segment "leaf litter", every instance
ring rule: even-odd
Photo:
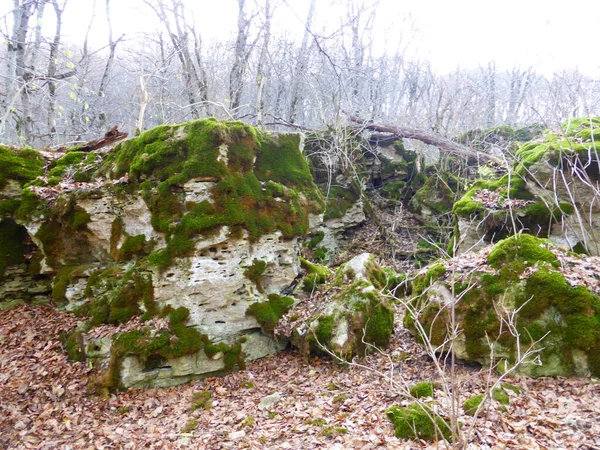
[[[439,381],[433,362],[399,325],[387,351],[368,356],[359,362],[373,370],[352,366],[341,366],[325,359],[306,359],[291,349],[251,363],[246,370],[170,388],[121,391],[103,400],[89,391],[87,383],[92,371],[85,363],[69,362],[59,342],[60,332],[74,327],[78,320],[71,314],[57,311],[53,306],[22,306],[0,313],[0,449],[181,449],[398,449],[445,448],[443,444],[397,440],[385,415],[387,407],[414,403],[402,389],[392,390],[388,381],[376,373],[391,374],[407,388],[421,381]],[[600,448],[600,381],[587,378],[549,378],[533,379],[517,376],[506,381],[524,390],[520,395],[507,390],[511,401],[505,412],[494,402],[476,419],[467,449],[527,449]],[[487,371],[458,366],[455,371],[460,403],[470,396],[483,393],[489,380]],[[192,399],[198,391],[210,392],[212,399],[202,408],[192,410]],[[449,400],[442,391],[436,391],[435,400],[442,415],[449,411]],[[261,399],[278,392],[281,399],[268,408],[260,409]],[[473,424],[473,419],[458,408],[458,418],[466,432]]]

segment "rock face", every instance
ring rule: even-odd
[[[560,131],[546,132],[543,138],[522,145],[516,154],[517,159],[510,173],[498,180],[479,180],[454,207],[457,230],[455,236],[458,253],[485,246],[518,232],[526,232],[542,238],[547,238],[566,249],[600,256],[600,243],[598,236],[600,229],[600,209],[596,185],[600,179],[600,162],[597,157],[600,134],[600,118],[572,119],[563,124]]]
[[[16,222],[13,216],[20,207],[22,200],[21,190],[24,184],[43,174],[44,161],[39,153],[31,150],[15,151],[9,148],[0,146],[0,308],[6,308],[26,301],[35,302],[46,301],[51,289],[50,278],[40,274],[40,255],[37,247],[32,241],[25,228]]]
[[[402,202],[408,202],[414,193],[413,188],[417,189],[422,185],[424,178],[418,171],[418,163],[416,154],[405,149],[401,140],[397,140],[385,146],[374,146],[371,151],[365,151],[371,145],[366,141],[359,144],[359,138],[351,139],[345,143],[344,152],[340,157],[330,150],[339,147],[335,140],[329,141],[326,134],[317,138],[309,139],[307,145],[307,153],[314,179],[326,201],[326,208],[322,223],[310,243],[311,249],[316,250],[315,255],[322,260],[331,260],[340,244],[346,240],[349,231],[356,228],[366,222],[368,213],[374,211],[365,193],[370,191],[378,193],[371,197],[380,203],[382,207],[397,206]]]
[[[532,376],[600,375],[600,287],[594,273],[598,263],[598,257],[576,257],[561,250],[547,241],[525,234],[521,234],[500,242],[492,249],[476,255],[467,255],[447,261],[432,267],[415,280],[410,310],[404,324],[423,340],[423,334],[417,331],[416,321],[423,325],[423,331],[434,347],[443,346],[449,336],[451,312],[454,308],[456,329],[460,331],[455,340],[453,349],[457,358],[480,363],[486,367],[497,364],[501,371],[518,364],[516,371]],[[521,361],[519,356],[534,351],[529,357]]]
[[[255,317],[247,313],[249,306],[285,289],[300,272],[298,239],[319,223],[324,205],[301,151],[302,137],[297,134],[274,135],[261,132],[241,123],[206,119],[175,126],[161,126],[123,143],[107,154],[70,152],[55,162],[46,179],[34,181],[20,193],[23,199],[12,214],[40,249],[40,272],[53,276],[52,297],[84,318],[79,332],[69,337],[67,346],[72,357],[92,360],[107,373],[103,381],[108,388],[173,384],[227,370],[281,349],[281,345],[263,334]],[[118,328],[102,333],[107,325]]]
[[[295,328],[292,333],[292,343],[304,351],[319,354],[330,352],[342,359],[351,360],[354,356],[363,355],[374,346],[380,348],[387,346],[393,332],[394,312],[389,301],[384,297],[384,292],[388,285],[389,277],[374,260],[374,256],[366,253],[356,257],[341,267],[336,274],[334,284],[342,288],[328,300],[323,302],[303,324]]]

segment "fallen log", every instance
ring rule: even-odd
[[[389,133],[392,135],[384,135],[380,134],[374,135],[375,142],[380,144],[389,143],[396,139],[415,139],[429,145],[435,146],[441,151],[458,155],[467,158],[469,163],[480,162],[485,163],[491,161],[499,163],[504,163],[501,159],[492,155],[473,150],[463,145],[443,137],[427,131],[408,127],[378,124],[362,120],[352,115],[347,115],[350,121],[357,124],[363,129],[380,133]]]
[[[105,134],[103,138],[97,139],[86,143],[79,147],[77,147],[77,151],[86,152],[90,152],[104,147],[115,143],[126,138],[128,135],[128,133],[119,131],[118,126],[114,126]]]

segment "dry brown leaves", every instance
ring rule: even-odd
[[[65,192],[80,191],[95,191],[100,189],[107,185],[122,184],[129,183],[128,174],[125,174],[124,176],[116,180],[99,180],[92,182],[75,182],[67,177],[55,186],[30,186],[29,188],[36,196],[45,201],[51,206],[55,203],[60,194]],[[47,178],[43,177],[42,180],[47,183]]]
[[[149,328],[156,331],[165,329],[165,330],[169,328],[169,321],[165,318],[155,318],[145,321],[141,321],[139,316],[135,316],[126,323],[117,325],[103,325],[94,328],[85,334],[88,339],[100,339],[113,336],[114,334],[127,332]]]
[[[437,448],[421,442],[405,442],[394,437],[392,428],[385,416],[385,410],[393,404],[407,404],[412,402],[399,391],[392,390],[386,380],[372,370],[391,375],[409,387],[418,381],[440,379],[432,363],[408,334],[399,327],[387,352],[367,357],[362,363],[374,370],[340,366],[318,359],[306,360],[291,350],[251,363],[247,369],[221,378],[216,377],[173,388],[137,390],[116,394],[106,401],[92,396],[86,386],[89,369],[82,363],[68,363],[57,339],[60,331],[73,327],[77,319],[48,306],[23,306],[0,313],[0,449],[107,449],[112,448],[189,449],[402,449]],[[537,379],[518,378],[509,381],[525,390],[520,396],[509,392],[512,401],[504,414],[494,404],[478,419],[468,448],[510,449],[523,448],[600,448],[600,384],[586,379]],[[459,367],[456,376],[461,400],[471,395],[482,393],[486,382],[486,372],[475,372]],[[202,390],[212,393],[212,408],[190,411],[192,394]],[[279,391],[282,398],[271,409],[259,410],[261,398]],[[473,420],[468,416],[459,415],[465,432]],[[196,420],[196,428],[186,433],[181,432],[191,419]],[[448,404],[448,398],[440,392],[435,399],[442,405]]]
[[[486,209],[495,210],[500,210],[519,209],[536,202],[517,199],[513,199],[501,198],[500,194],[502,190],[496,191],[491,191],[487,189],[483,189],[475,191],[475,195],[473,196],[473,200],[482,204]]]

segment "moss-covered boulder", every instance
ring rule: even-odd
[[[548,238],[565,249],[596,255],[600,255],[600,245],[597,240],[600,211],[597,200],[596,184],[600,179],[599,161],[597,157],[598,141],[596,137],[600,132],[600,118],[571,119],[563,124],[559,130],[546,130],[542,137],[521,145],[516,153],[516,159],[509,173],[498,179],[485,178],[475,182],[468,191],[454,206],[453,211],[456,218],[455,247],[461,252],[485,246],[518,232],[529,233],[542,238]]]
[[[410,439],[415,440],[420,439],[431,442],[443,440],[452,441],[452,431],[449,420],[443,418],[428,405],[424,404],[415,404],[404,407],[392,406],[386,412],[387,418],[393,423],[396,437],[403,439]]]
[[[373,255],[364,254],[356,257],[338,269],[333,282],[334,286],[338,286],[331,297],[320,305],[302,325],[297,325],[292,332],[292,343],[307,353],[324,354],[331,353],[342,359],[349,360],[358,355],[363,355],[374,347],[383,348],[389,343],[393,329],[394,311],[389,300],[385,295],[392,283],[391,278],[374,260]]]
[[[547,241],[524,233],[501,241],[494,247],[476,255],[470,254],[443,262],[423,273],[415,280],[405,324],[420,340],[427,339],[435,346],[447,344],[453,308],[458,332],[452,347],[457,358],[497,366],[500,371],[512,366],[528,351],[532,351],[531,356],[518,364],[517,371],[532,376],[600,375],[600,300],[595,275],[584,267],[594,267],[594,260],[566,253]]]
[[[109,152],[70,152],[51,163],[45,173],[35,158],[25,151],[26,162],[5,151],[11,166],[0,174],[0,188],[9,187],[20,195],[9,216],[39,246],[39,271],[53,277],[52,300],[82,316],[81,339],[69,339],[75,355],[93,360],[110,375],[103,379],[112,387],[160,385],[179,382],[238,367],[243,359],[252,360],[281,349],[282,344],[261,332],[263,314],[247,314],[252,305],[264,303],[292,284],[301,270],[298,258],[301,248],[299,240],[320,223],[325,205],[302,152],[303,135],[266,133],[241,123],[204,119],[183,124],[160,126],[116,146]],[[130,328],[132,319],[143,321],[133,336],[98,337],[93,328],[105,324]],[[170,310],[187,310],[186,318],[174,324],[171,317],[168,333],[152,322],[162,315],[170,319]],[[240,357],[232,363],[233,353]],[[22,175],[14,175],[22,167]]]

